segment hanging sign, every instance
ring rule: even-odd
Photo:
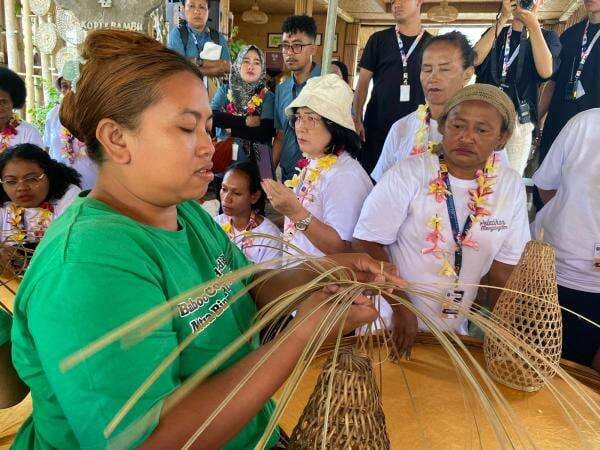
[[[87,30],[91,30],[101,28],[117,28],[143,32],[149,13],[154,9],[162,4],[162,0],[56,0],[57,4],[62,8],[72,11],[79,21],[82,27]]]

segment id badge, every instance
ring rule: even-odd
[[[238,143],[233,143],[232,146],[232,161],[236,161],[238,157],[239,147]]]
[[[586,93],[581,82],[581,80],[578,80],[576,85],[575,94],[575,98],[578,99],[584,96]]]
[[[451,288],[446,293],[446,299],[442,305],[441,317],[444,319],[456,319],[459,314],[459,308],[462,303],[464,295],[464,290],[455,289]]]
[[[593,269],[593,270],[599,272],[600,272],[600,243],[595,243],[594,248]]]
[[[400,102],[406,102],[410,101],[410,85],[406,84],[402,84],[400,88]]]
[[[522,124],[530,123],[531,121],[530,108],[528,103],[526,102],[521,102],[518,109],[519,121]]]

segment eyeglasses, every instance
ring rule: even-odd
[[[43,173],[39,175],[33,175],[27,176],[19,180],[19,179],[10,178],[6,179],[0,179],[0,183],[5,187],[13,189],[17,187],[21,183],[22,183],[31,189],[35,189],[39,187],[42,181],[46,175]]]
[[[300,114],[296,113],[289,117],[289,122],[291,127],[295,128],[303,123],[306,129],[311,130],[315,128],[317,124],[322,121],[322,117],[317,115],[305,114]]]
[[[282,53],[289,53],[290,51],[295,54],[299,54],[303,51],[304,47],[315,45],[312,43],[307,44],[301,43],[295,43],[291,44],[283,43],[279,45],[279,48]]]

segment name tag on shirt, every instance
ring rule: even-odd
[[[576,99],[578,99],[585,95],[585,91],[582,84],[580,80],[577,81],[576,90],[576,96],[575,94]]]
[[[400,88],[400,102],[406,102],[410,101],[410,85],[402,84]]]
[[[596,243],[594,246],[594,253],[593,266],[594,270],[600,272],[600,243]]]

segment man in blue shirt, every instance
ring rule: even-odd
[[[304,87],[308,79],[320,75],[321,68],[312,61],[316,51],[315,41],[317,32],[315,20],[311,17],[303,15],[287,17],[282,26],[282,42],[280,46],[286,67],[292,74],[286,81],[277,86],[275,94],[275,127],[277,132],[273,145],[273,158],[275,166],[280,165],[282,170],[282,177],[283,181],[291,179],[296,172],[295,168],[298,161],[303,157],[298,145],[294,129],[290,126],[285,111],[286,107],[297,97]]]
[[[195,60],[203,75],[215,77],[219,77],[229,73],[230,69],[230,56],[227,39],[222,34],[215,30],[210,30],[207,26],[209,14],[208,0],[182,0],[184,7],[184,11],[187,23],[183,26],[187,28],[187,42],[184,41],[185,36],[182,36],[181,27],[173,29],[169,32],[167,47],[179,53],[189,59]],[[221,47],[221,55],[219,60],[204,60],[199,57],[206,43],[212,41],[216,41]],[[210,37],[213,35],[214,39]]]

